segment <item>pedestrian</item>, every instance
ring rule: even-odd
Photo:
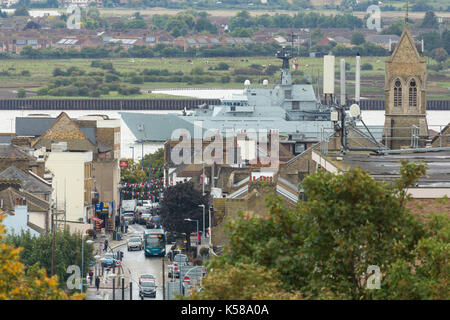
[[[92,285],[93,276],[94,274],[92,270],[91,269],[89,272],[89,281],[91,287]]]
[[[96,276],[95,280],[95,284],[97,291],[99,291],[100,281],[100,280],[99,276]]]
[[[105,239],[104,246],[104,251],[107,251],[108,243],[108,239]]]
[[[128,227],[128,222],[126,219],[125,224],[125,233],[127,233]]]

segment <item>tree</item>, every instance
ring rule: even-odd
[[[450,230],[450,223],[448,215],[440,215],[432,214],[430,220],[425,223],[425,235],[418,241],[413,250],[414,261],[399,258],[387,268],[385,281],[389,286],[389,290],[384,290],[387,286],[383,287],[374,294],[375,298],[386,299],[400,299],[404,300],[431,299],[448,300],[450,296],[448,289],[450,250],[449,240]],[[448,202],[448,198],[443,200]]]
[[[400,18],[395,21],[388,27],[384,29],[383,28],[382,34],[394,34],[400,36],[401,36],[402,33],[404,28],[404,19],[400,19]]]
[[[20,261],[27,266],[38,266],[50,274],[51,270],[51,262],[52,234],[43,234],[33,238],[29,232],[22,232],[19,234],[8,235],[4,241],[12,246],[22,248],[20,256]],[[55,241],[56,245],[55,254],[55,259],[56,263],[54,269],[54,273],[60,280],[59,286],[63,288],[65,283],[70,275],[66,272],[69,265],[75,265],[81,266],[81,247],[82,243],[80,234],[72,234],[67,230],[55,232]],[[88,271],[88,263],[93,260],[93,249],[91,244],[85,244],[84,257],[84,270]]]
[[[236,265],[226,264],[220,267],[220,272],[214,272],[214,270],[210,270],[206,277],[202,279],[202,290],[194,293],[188,297],[193,300],[298,300],[303,297],[298,293],[291,293],[283,290],[281,282],[278,280],[279,276],[275,270],[268,270],[262,266],[254,264],[240,264]]]
[[[161,214],[162,224],[167,231],[173,231],[179,233],[185,233],[188,246],[189,249],[190,245],[190,234],[197,231],[195,222],[188,222],[184,220],[188,218],[198,220],[199,225],[199,229],[201,229],[203,222],[203,212],[199,205],[204,204],[207,209],[209,194],[202,195],[202,191],[195,189],[193,182],[186,182],[184,183],[179,183],[173,186],[168,187],[164,192],[163,198],[161,202]],[[205,225],[207,225],[208,218],[206,214],[205,219]]]
[[[241,213],[240,218],[232,220],[226,227],[229,240],[224,248],[224,256],[212,258],[209,266],[216,272],[221,273],[221,265],[257,264],[269,270],[273,269],[277,271],[283,289],[287,291],[300,291],[305,298],[371,299],[384,295],[392,299],[402,284],[396,285],[398,278],[386,276],[391,271],[406,274],[405,265],[412,267],[419,256],[427,265],[437,258],[442,262],[438,268],[448,268],[448,258],[445,262],[445,242],[449,240],[443,236],[448,230],[448,219],[444,229],[436,227],[434,232],[427,232],[425,227],[406,209],[405,204],[409,199],[406,189],[417,181],[418,177],[425,174],[425,165],[403,162],[400,171],[400,178],[393,183],[375,181],[369,174],[358,168],[341,174],[333,174],[322,171],[308,176],[302,182],[307,201],[298,204],[296,209],[286,209],[280,197],[268,198],[269,217],[252,217],[246,220]],[[436,275],[436,270],[428,266],[422,274],[413,273],[410,267],[408,275],[428,288],[427,296],[443,296],[443,285],[437,286],[438,280],[443,280],[446,276]],[[379,266],[382,274],[382,290],[366,290],[366,269],[371,265]],[[427,286],[423,283],[428,275],[434,277],[432,283]],[[426,242],[431,237],[437,241]]]
[[[0,214],[0,300],[68,300],[66,299],[76,300],[83,299],[85,295],[77,294],[69,296],[64,291],[59,288],[57,276],[48,278],[44,269],[40,269],[36,266],[27,268],[20,260],[20,256],[23,249],[14,247],[4,241],[5,233],[5,229],[1,222],[4,218],[4,214]]]
[[[352,44],[357,45],[363,44],[365,42],[365,38],[363,33],[359,32],[356,32],[352,34],[351,41]]]
[[[14,12],[13,16],[29,16],[29,12],[27,7],[25,6],[19,6],[19,8],[18,6]]]
[[[150,162],[152,170],[153,169],[159,169],[164,167],[164,149],[160,147],[157,151],[151,154],[148,154],[144,156],[143,165],[144,168],[149,168],[149,159],[150,157]],[[163,171],[158,171],[154,174],[150,173],[151,178],[159,178],[163,176]]]
[[[26,96],[26,92],[24,88],[22,87],[18,89],[17,94],[17,98],[25,98]]]
[[[421,23],[421,27],[426,28],[438,28],[438,23],[437,18],[434,12],[432,11],[427,11]]]
[[[431,52],[431,57],[440,63],[444,62],[447,59],[448,55],[447,51],[443,48],[437,48],[432,51]]]

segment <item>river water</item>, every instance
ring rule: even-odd
[[[134,147],[134,156],[136,160],[142,159],[142,154],[153,153],[159,148],[163,147],[163,143],[159,142],[136,143],[136,139],[125,123],[121,119],[121,157],[128,158],[132,158],[133,149],[129,147]],[[53,117],[57,117],[62,111],[46,110],[5,110],[0,112],[0,133],[4,133],[15,132],[15,118],[26,116],[29,114],[47,114]],[[205,98],[220,99],[228,96],[233,93],[242,93],[242,90],[166,90],[158,92],[189,96],[197,98]],[[429,128],[438,132],[446,125],[450,123],[450,111],[427,111],[427,120]],[[374,110],[372,111],[362,110],[362,118],[366,125],[371,126],[384,126],[384,110]],[[120,118],[119,111],[91,110],[84,111],[80,110],[73,111],[69,110],[65,111],[71,118],[75,118],[92,114],[102,114],[106,115],[111,119],[116,119]],[[163,111],[165,110],[151,111],[140,110],[138,111],[127,111],[127,112],[150,113],[158,114],[171,113],[181,113],[181,111]]]

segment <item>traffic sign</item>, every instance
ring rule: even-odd
[[[185,276],[184,278],[184,282],[188,284],[190,284],[191,280],[189,276]]]

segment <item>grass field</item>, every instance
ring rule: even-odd
[[[218,80],[223,76],[229,76],[231,81],[227,83],[216,82],[199,84],[195,84],[183,82],[147,82],[137,85],[125,83],[130,86],[138,86],[145,92],[155,89],[170,88],[206,87],[211,88],[243,88],[243,82],[236,82],[236,77],[233,73],[234,69],[249,68],[253,63],[265,67],[270,65],[281,66],[281,61],[274,57],[252,57],[250,58],[133,58],[103,59],[112,63],[115,70],[122,74],[133,72],[138,73],[145,69],[166,69],[170,72],[182,71],[184,75],[190,75],[193,69],[201,67],[206,76],[211,76]],[[0,95],[5,98],[15,98],[15,91],[20,87],[25,87],[32,97],[39,86],[44,86],[53,79],[53,69],[58,68],[65,69],[74,66],[87,72],[96,71],[106,71],[99,68],[91,68],[91,62],[99,59],[56,59],[52,60],[3,60],[0,76],[0,85],[3,91]],[[361,95],[382,98],[384,94],[383,90],[384,80],[385,57],[362,57],[361,64],[370,63],[374,69],[361,71],[361,80],[362,84]],[[298,58],[299,70],[293,73],[293,79],[301,80],[303,84],[305,79],[314,84],[322,85],[323,58]],[[450,76],[448,72],[437,73],[429,69],[428,74],[429,81],[428,89],[429,95],[446,95],[446,84],[450,82]],[[262,75],[243,76],[250,79],[253,84],[261,84],[264,79],[268,79],[271,85],[280,79],[280,72],[276,72],[273,76]],[[162,98],[166,96],[145,93],[141,95],[125,96],[120,96],[116,93],[112,92],[108,95],[99,98]],[[355,57],[345,57],[346,62],[350,64],[350,68],[347,72],[347,78],[350,82],[354,79]],[[214,71],[207,68],[216,66],[221,62],[225,62],[231,67],[228,71]],[[336,57],[336,82],[339,78],[339,65],[340,57]],[[20,76],[23,70],[30,71],[30,76]],[[10,95],[4,92],[10,87]],[[441,77],[433,81],[433,76],[439,76]],[[9,71],[9,76],[3,72]],[[316,80],[319,74],[319,81]]]

